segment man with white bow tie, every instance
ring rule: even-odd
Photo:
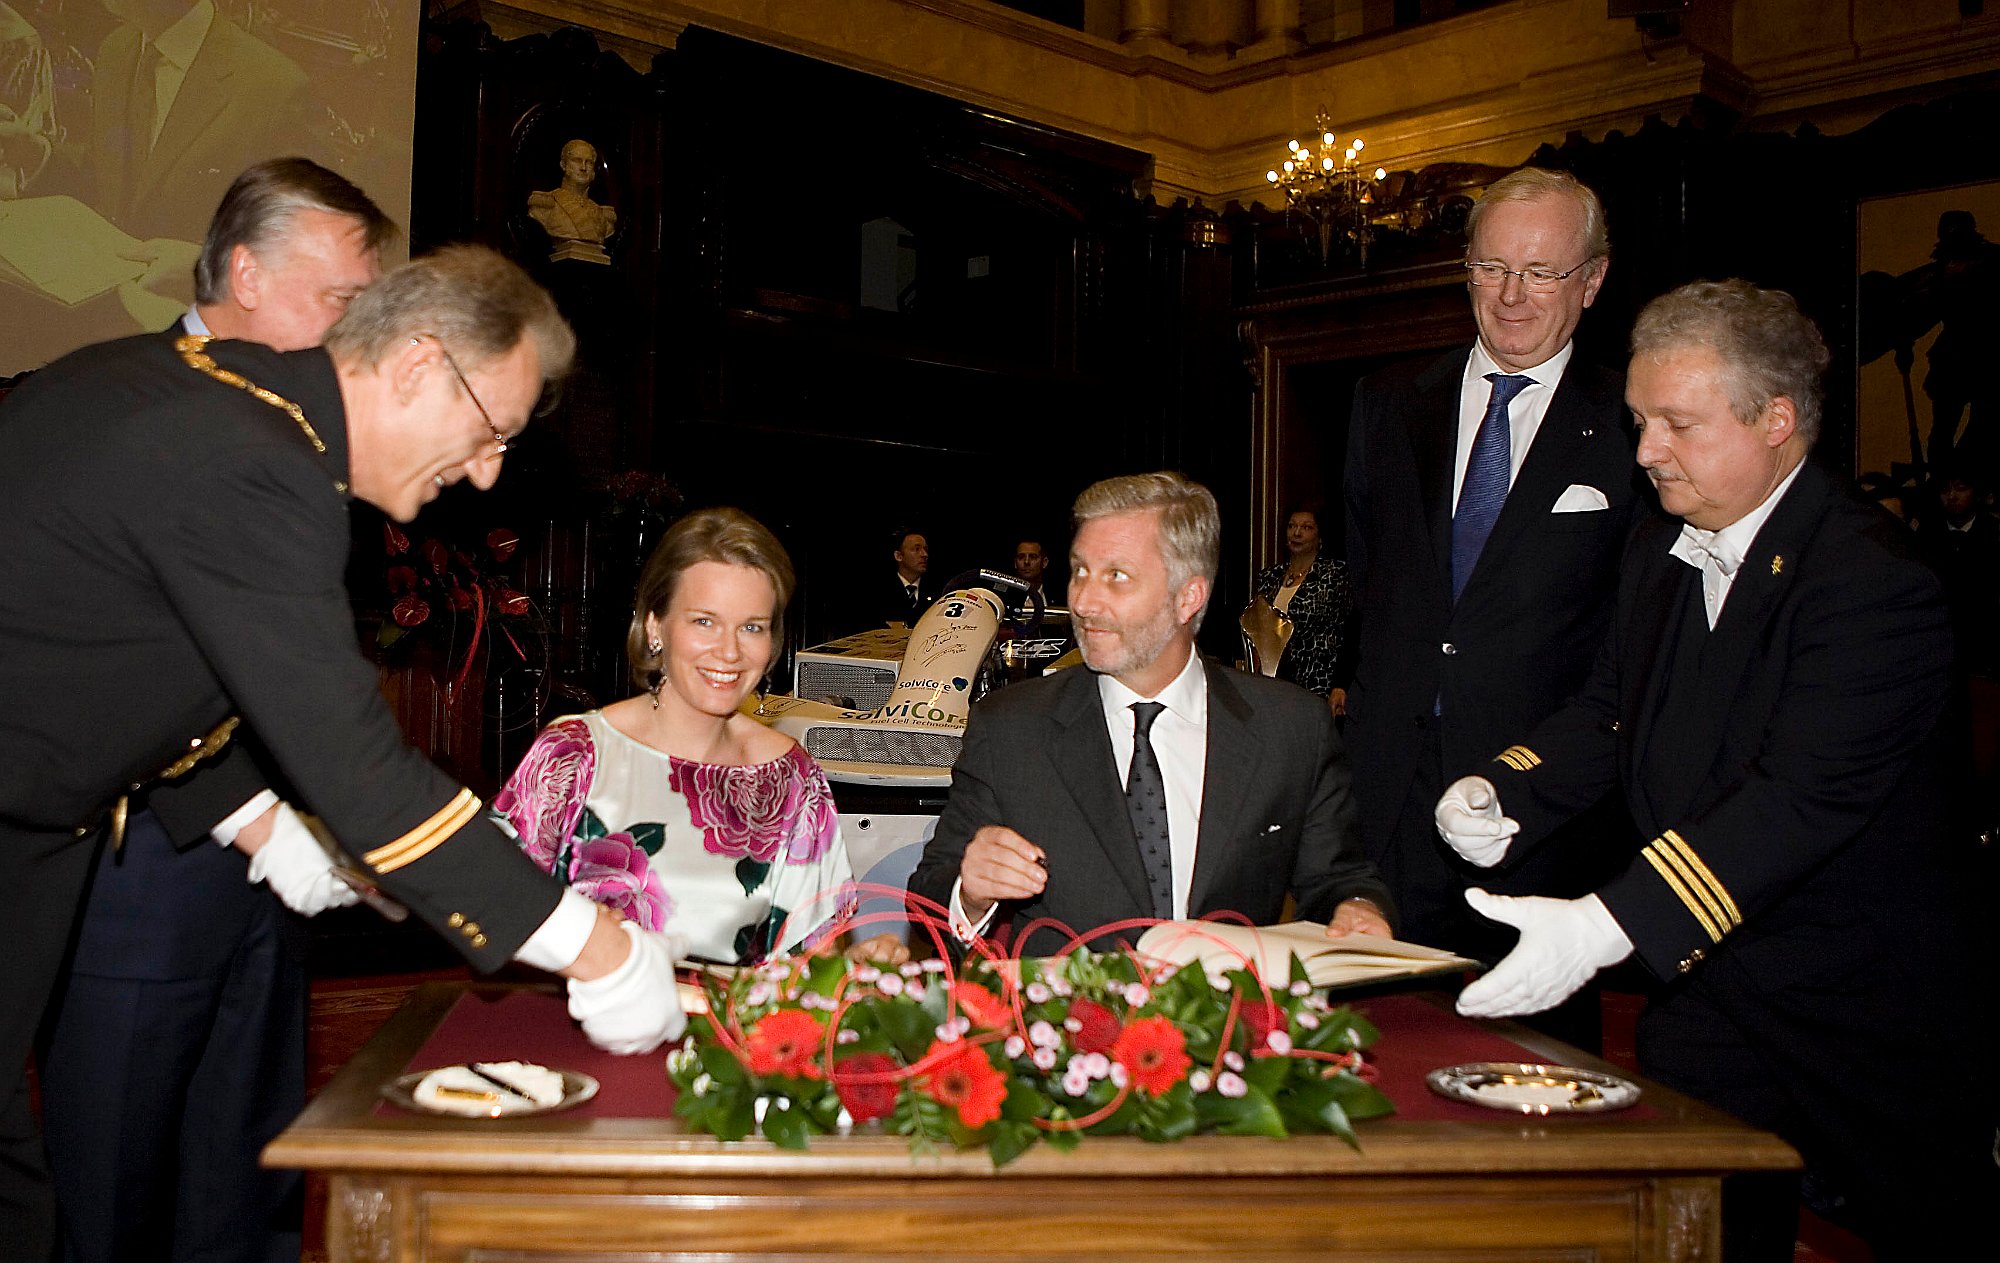
[[[1638,1056],[1646,1073],[1790,1140],[1884,1260],[1956,1257],[2000,1192],[1992,1156],[1994,1092],[1980,1066],[1988,1049],[1990,942],[1972,919],[1974,843],[1946,829],[1939,734],[1952,650],[1939,582],[1910,552],[1907,531],[1878,507],[1853,500],[1807,454],[1818,432],[1825,343],[1788,295],[1727,281],[1694,283],[1652,302],[1636,322],[1626,396],[1639,428],[1638,458],[1671,518],[1643,522],[1625,553],[1610,640],[1584,690],[1564,709],[1441,796],[1434,818],[1441,837],[1469,863],[1493,869],[1515,861],[1554,825],[1619,784],[1645,847],[1616,878],[1578,900],[1467,893],[1473,908],[1522,932],[1515,951],[1459,996],[1462,1013],[1492,1017],[1533,1013],[1564,1000],[1597,971],[1634,955],[1660,982],[1639,1022]],[[1735,1263],[1790,1259],[1796,1229],[1797,1177],[1752,1176],[1724,1186],[1724,1256]]]

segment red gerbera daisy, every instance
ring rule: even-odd
[[[817,1018],[801,1010],[782,1009],[767,1014],[750,1029],[745,1042],[745,1059],[753,1074],[814,1078],[819,1077],[815,1064],[825,1032]]]
[[[859,1052],[843,1059],[836,1064],[833,1082],[841,1103],[856,1123],[887,1116],[893,1112],[898,1092],[898,1083],[885,1077],[878,1080],[874,1077],[891,1075],[899,1068],[891,1058],[879,1052]]]
[[[1006,1079],[992,1064],[980,1046],[962,1042],[953,1044],[934,1043],[926,1054],[927,1058],[944,1051],[947,1055],[934,1064],[928,1075],[921,1081],[922,1090],[939,1103],[955,1108],[962,1123],[969,1128],[977,1128],[997,1119],[1007,1092]]]
[[[988,990],[977,983],[959,982],[953,985],[952,992],[961,1012],[976,1026],[989,1029],[997,1029],[1011,1023],[1012,1014],[1008,1007]]]
[[[1168,1091],[1185,1076],[1192,1063],[1185,1050],[1185,1038],[1177,1026],[1163,1015],[1138,1019],[1127,1025],[1118,1038],[1111,1052],[1112,1060],[1125,1067],[1135,1088],[1150,1095],[1159,1096]]]
[[[1079,1027],[1071,1033],[1070,1042],[1077,1051],[1083,1053],[1107,1053],[1120,1041],[1121,1029],[1118,1018],[1110,1009],[1088,998],[1078,997],[1071,1003],[1068,1016],[1079,1022]]]

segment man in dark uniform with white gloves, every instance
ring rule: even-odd
[[[300,1171],[260,1167],[259,1152],[305,1105],[307,925],[298,917],[356,901],[354,890],[335,879],[312,835],[287,829],[247,861],[226,843],[278,803],[264,784],[253,735],[239,726],[223,759],[203,761],[130,813],[122,847],[98,855],[68,968],[58,985],[39,1051],[43,1124],[57,1198],[65,1263],[107,1263],[142,1255],[173,1263],[287,1263],[300,1253]],[[253,341],[280,351],[316,346],[352,300],[379,276],[381,249],[396,238],[396,226],[362,191],[337,174],[301,157],[259,162],[236,179],[211,220],[195,270],[196,303],[162,338],[194,333]],[[231,785],[237,761],[253,780]]]
[[[1966,1242],[1984,1239],[1999,1183],[1992,1159],[1990,942],[1971,909],[1973,842],[1946,827],[1940,721],[1949,682],[1951,639],[1938,581],[1911,553],[1907,530],[1877,507],[1854,500],[1806,455],[1818,431],[1825,344],[1788,295],[1732,281],[1694,283],[1652,302],[1637,320],[1625,395],[1639,429],[1637,456],[1669,513],[1637,528],[1623,560],[1611,635],[1583,692],[1474,775],[1451,784],[1435,808],[1436,828],[1456,853],[1480,868],[1510,863],[1564,819],[1619,784],[1645,846],[1620,875],[1577,900],[1467,892],[1474,910],[1521,931],[1518,946],[1459,997],[1460,1012],[1488,1018],[1538,1012],[1564,1000],[1597,971],[1633,955],[1661,981],[1639,1021],[1637,1053],[1644,1072],[1788,1139],[1829,1187],[1847,1194],[1854,1224],[1883,1260],[1965,1258]],[[1724,1257],[1732,1263],[1790,1260],[1796,1231],[1797,1178],[1749,1175],[1724,1182]]]
[[[250,727],[304,806],[322,818],[356,867],[486,971],[514,959],[570,977],[570,1008],[594,1043],[619,1052],[648,1051],[683,1028],[671,972],[677,945],[669,935],[643,932],[547,878],[482,817],[480,801],[407,746],[353,641],[344,581],[350,495],[406,521],[449,484],[489,487],[547,380],[567,370],[575,342],[547,294],[489,250],[457,246],[398,268],[354,300],[321,349],[281,353],[249,343],[145,336],[83,349],[38,372],[0,405],[0,554],[9,560],[0,594],[0,914],[13,935],[11,967],[0,976],[0,1054],[13,1078],[0,1111],[0,1256],[44,1261],[51,1247],[52,1199],[20,1069],[51,989],[94,851],[118,836],[131,800],[156,779],[227,745],[236,722]],[[283,805],[234,839],[252,857],[273,844],[331,866],[296,815]]]

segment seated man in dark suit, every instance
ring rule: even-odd
[[[913,626],[939,595],[936,582],[928,577],[929,553],[924,534],[908,529],[894,532],[895,579],[893,585],[883,584],[877,616],[878,620],[889,625]]]
[[[1330,933],[1390,934],[1388,891],[1358,849],[1343,747],[1323,701],[1293,686],[1216,667],[1195,654],[1194,638],[1210,595],[1219,553],[1219,516],[1211,493],[1171,472],[1110,479],[1086,489],[1076,502],[1070,604],[1087,667],[1008,687],[974,708],[945,810],[909,888],[950,908],[960,933],[983,929],[1002,908],[1019,924],[1050,916],[1081,932],[1121,919],[1188,917],[1230,910],[1266,925],[1279,919],[1288,892],[1303,918],[1330,921]],[[1014,946],[1027,955],[1061,949],[1066,937],[1045,930]]]
[[[1519,946],[1458,1000],[1470,1016],[1526,1015],[1562,1001],[1596,971],[1633,955],[1660,980],[1638,1024],[1637,1054],[1642,1071],[1791,1141],[1826,1187],[1846,1194],[1853,1223],[1883,1260],[1968,1258],[1966,1242],[1987,1238],[1999,1177],[1992,1160],[1994,1087],[1980,1067],[1991,1048],[1991,940],[1975,914],[1974,840],[1945,824],[1941,728],[1952,642],[1937,579],[1912,554],[1907,530],[1877,507],[1857,501],[1806,455],[1817,435],[1826,345],[1789,296],[1731,281],[1694,283],[1652,302],[1636,321],[1626,397],[1639,429],[1637,456],[1671,515],[1642,522],[1624,553],[1609,643],[1581,694],[1474,775],[1454,782],[1435,807],[1435,827],[1458,854],[1482,868],[1509,862],[1615,783],[1646,846],[1617,876],[1578,900],[1467,893],[1476,911],[1520,930]],[[1725,1183],[1722,1257],[1736,1263],[1791,1259],[1796,1226],[1797,1177],[1750,1176]]]

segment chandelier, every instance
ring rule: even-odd
[[[1384,167],[1366,171],[1358,161],[1365,144],[1358,135],[1343,147],[1336,137],[1329,114],[1322,109],[1315,118],[1317,141],[1290,140],[1282,167],[1267,172],[1267,180],[1284,194],[1289,208],[1310,220],[1316,227],[1323,264],[1329,259],[1335,236],[1354,244],[1363,270],[1367,264],[1367,247],[1373,236],[1371,213],[1381,181],[1388,175]]]

